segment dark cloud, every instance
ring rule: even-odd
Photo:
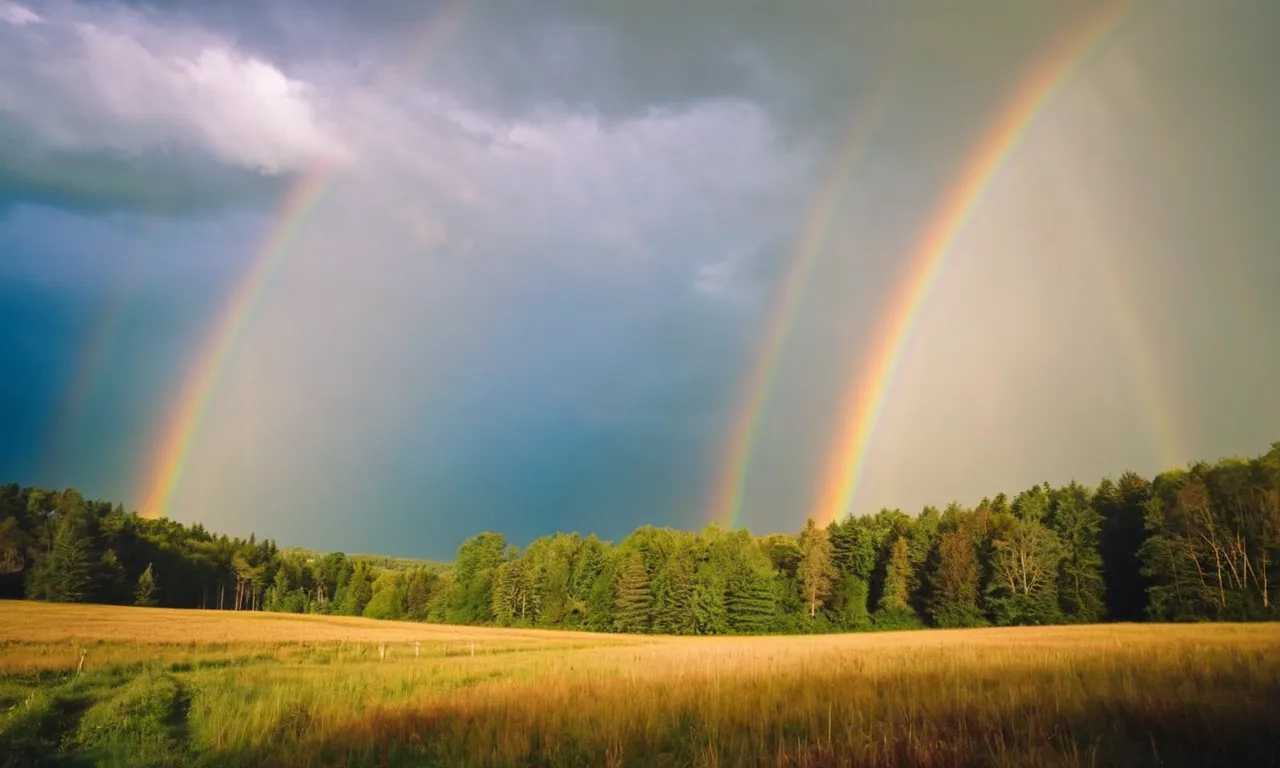
[[[123,412],[136,422],[121,475],[146,469],[149,434],[265,232],[224,233],[229,210],[266,210],[326,141],[349,148],[352,161],[301,218],[225,365],[176,497],[175,515],[241,534],[253,528],[288,543],[444,557],[478,528],[506,530],[517,542],[560,528],[620,535],[641,523],[700,524],[744,379],[801,244],[814,256],[758,425],[744,518],[755,528],[796,528],[804,518],[833,438],[841,402],[864,369],[918,241],[1016,85],[1071,23],[1101,7],[1097,2],[729,2],[365,3],[232,0],[133,5],[135,16],[116,16],[119,6],[65,6],[144,43],[141,59],[106,57],[124,74],[103,79],[157,88],[168,107],[135,120],[152,102],[70,81],[49,75],[69,57],[46,56],[48,90],[0,80],[12,141],[0,145],[0,208],[22,200],[81,213],[140,212],[162,220],[204,213],[206,228],[173,219],[158,225],[173,259],[156,258],[110,384],[85,423]],[[1273,87],[1277,4],[1184,2],[1140,4],[1107,46],[1066,80],[983,194],[919,315],[882,408],[860,504],[914,507],[1112,470],[1159,470],[1164,459],[1258,450],[1275,413],[1277,243],[1280,113]],[[44,411],[70,371],[39,373],[40,364],[81,355],[80,335],[41,324],[32,307],[94,306],[87,276],[77,292],[9,293],[0,346],[26,373],[3,393],[5,409]],[[66,252],[101,252],[100,273],[133,247],[59,220],[12,223],[29,211],[0,220],[0,241],[16,254],[0,283],[76,270],[77,260],[48,264],[47,240]],[[175,59],[191,64],[210,45],[227,56],[205,62],[211,85],[195,100],[162,76]],[[1166,389],[1184,445],[1162,455],[1147,423],[1155,390]],[[207,106],[241,102],[255,73],[263,92],[297,94],[248,112]],[[43,429],[24,415],[0,465],[27,471],[16,447]],[[854,165],[837,170],[832,153],[858,130],[869,136]],[[109,463],[82,449],[76,476],[101,477]],[[219,275],[158,267],[181,259],[219,264]],[[199,303],[178,325],[158,297]],[[31,63],[9,50],[10,70]],[[26,225],[26,241],[2,238]]]
[[[294,182],[294,175],[269,175],[224,165],[200,155],[178,151],[138,155],[106,150],[61,151],[55,150],[24,150],[22,142],[0,140],[0,213],[17,204],[36,205],[89,215],[122,213],[183,216],[200,215],[207,216],[230,212],[271,208]]]

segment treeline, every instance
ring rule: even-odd
[[[1130,472],[1092,488],[1075,483],[1055,488],[1042,483],[1011,497],[1000,494],[971,508],[955,504],[910,516],[894,509],[817,526],[810,520],[800,533],[762,536],[711,526],[698,533],[642,526],[617,544],[569,533],[542,537],[520,552],[497,533],[485,532],[463,542],[450,569],[392,559],[278,549],[274,542],[213,535],[202,526],[139,518],[107,503],[86,501],[74,490],[55,492],[12,485],[0,487],[0,596],[220,609],[310,612],[454,623],[578,628],[604,631],[682,634],[791,633],[886,629],[1120,621],[1274,620],[1280,617],[1273,601],[1280,568],[1280,442],[1254,460],[1231,459],[1164,473],[1150,481]]]

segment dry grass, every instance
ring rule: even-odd
[[[1280,698],[1280,625],[1124,625],[758,638],[664,638],[451,627],[340,618],[0,603],[0,757],[51,754],[123,765],[849,765],[1273,764],[1280,737],[1269,729],[1271,710]],[[88,650],[85,674],[71,680],[80,647]]]

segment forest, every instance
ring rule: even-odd
[[[1280,619],[1271,594],[1280,576],[1280,450],[1280,441],[1261,457],[1198,463],[1146,479],[1130,471],[1095,486],[1038,484],[1011,497],[1002,493],[972,506],[926,507],[915,517],[894,509],[817,526],[811,519],[799,533],[758,536],[713,525],[695,533],[645,525],[615,544],[575,533],[544,536],[520,550],[493,531],[463,541],[452,565],[281,548],[273,541],[213,534],[202,525],[142,518],[108,502],[86,500],[78,491],[0,486],[0,597],[60,602],[86,602],[231,610],[334,614],[459,624],[589,629],[593,631],[687,635],[843,632],[882,629],[1032,625],[1113,621],[1247,621]]]

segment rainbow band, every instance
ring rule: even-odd
[[[325,165],[304,176],[291,188],[280,210],[278,221],[247,273],[240,279],[202,348],[203,352],[195,368],[187,379],[156,454],[157,460],[141,512],[144,517],[159,517],[165,514],[190,456],[193,444],[229,358],[238,344],[260,298],[288,251],[288,246],[330,184],[335,165]]]
[[[998,173],[1056,91],[1124,17],[1128,2],[1110,2],[1075,25],[1023,81],[964,165],[959,177],[909,259],[909,270],[886,315],[871,352],[857,369],[866,372],[847,393],[838,425],[838,440],[832,452],[812,517],[823,526],[850,512],[864,472],[868,452],[889,390],[922,307],[963,230]]]
[[[1162,469],[1180,466],[1187,458],[1184,442],[1173,416],[1181,410],[1175,406],[1174,389],[1166,377],[1161,376],[1159,362],[1154,353],[1155,345],[1148,342],[1148,332],[1130,297],[1131,292],[1110,254],[1103,253],[1091,222],[1086,221],[1078,233],[1085,239],[1081,252],[1096,271],[1098,285],[1112,320],[1111,327],[1123,348],[1140,404],[1144,409],[1154,452]],[[1075,190],[1068,187],[1067,205],[1075,216],[1086,216],[1086,209]]]
[[[780,354],[789,335],[799,302],[819,253],[823,250],[833,217],[847,188],[851,173],[863,155],[887,103],[883,88],[877,90],[870,105],[854,117],[851,130],[836,159],[831,173],[817,195],[789,260],[789,264],[767,320],[764,334],[734,411],[727,449],[723,458],[708,516],[709,522],[720,522],[734,528],[739,524],[750,464],[760,426],[776,380]]]
[[[162,436],[147,466],[141,515],[154,518],[167,515],[175,492],[186,468],[196,439],[222,375],[240,340],[266,288],[289,252],[289,246],[331,186],[338,167],[337,162],[324,162],[299,178],[290,189],[277,214],[276,223],[214,322],[195,367],[187,377],[179,396],[161,431]],[[430,51],[430,45],[461,22],[465,6],[460,0],[448,4],[430,19],[410,48],[410,55],[404,65],[389,71],[383,90],[398,82],[400,74],[412,75]]]

